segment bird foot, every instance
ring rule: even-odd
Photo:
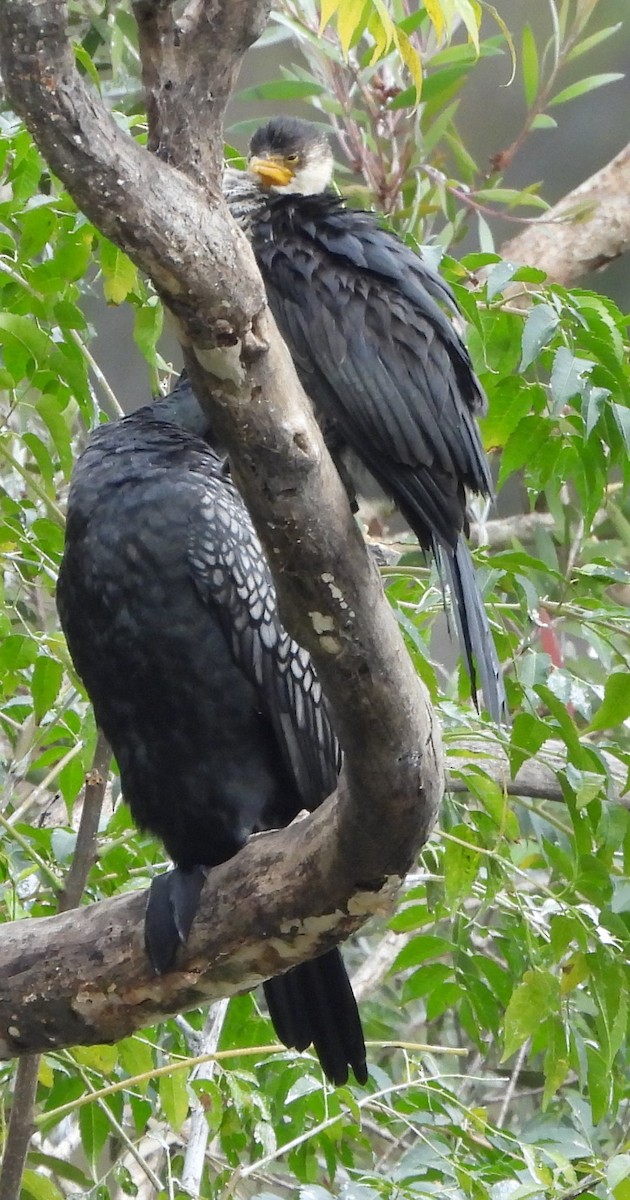
[[[156,974],[164,974],[173,968],[177,951],[187,940],[198,907],[200,895],[206,878],[204,867],[198,866],[189,871],[178,868],[155,877],[151,884],[145,917],[145,949]]]

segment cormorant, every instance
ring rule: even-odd
[[[223,459],[202,439],[210,435],[209,423],[184,380],[169,396],[122,419],[98,427],[75,466],[69,495],[65,549],[58,582],[57,606],[72,658],[118,762],[123,792],[137,825],[160,837],[176,867],[153,881],[145,922],[146,948],[156,972],[169,971],[194,918],[206,868],[233,857],[253,832],[285,827],[305,808],[312,811],[335,789],[341,760],[339,747],[310,657],[288,634],[280,622],[272,576],[242,499],[228,477]],[[360,1084],[368,1079],[359,1011],[338,948],[263,984],[275,1032],[284,1044],[302,1051],[312,1042],[329,1081],[345,1084],[350,1066]]]
[[[501,671],[467,543],[466,490],[492,496],[491,476],[475,418],[485,410],[485,398],[466,349],[451,319],[459,310],[447,283],[372,213],[347,207],[343,199],[329,190],[334,157],[322,130],[303,120],[276,118],[257,130],[251,140],[247,173],[226,168],[223,189],[232,212],[250,239],[265,284],[268,302],[345,481],[353,466],[346,455],[352,451],[395,502],[424,549],[433,550],[440,575],[448,578],[459,636],[475,699],[479,680],[488,711],[497,722],[508,718]]]

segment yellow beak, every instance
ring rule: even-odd
[[[275,186],[284,186],[290,182],[293,177],[293,171],[279,158],[262,158],[254,157],[249,160],[248,170],[259,177],[264,186],[268,187]]]

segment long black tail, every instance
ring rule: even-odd
[[[492,718],[499,723],[508,723],[509,716],[502,674],[492,634],[482,598],[477,584],[473,562],[467,543],[461,534],[454,550],[444,547],[435,548],[440,568],[444,569],[451,593],[453,609],[460,642],[471,681],[472,692],[476,702],[478,683],[481,688],[485,705]]]
[[[263,986],[272,1022],[279,1040],[288,1047],[301,1051],[313,1044],[325,1075],[337,1087],[347,1082],[349,1066],[360,1084],[367,1083],[366,1051],[359,1012],[340,951],[336,948],[323,955],[291,969],[284,974],[269,980]]]

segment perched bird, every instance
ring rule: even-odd
[[[97,428],[75,467],[69,495],[65,549],[58,582],[57,606],[72,658],[93,704],[95,715],[118,761],[123,792],[138,826],[160,837],[176,867],[153,881],[145,920],[146,949],[157,972],[169,971],[194,917],[206,868],[231,859],[254,832],[286,827],[303,808],[314,810],[336,787],[341,753],[310,657],[288,634],[279,620],[273,578],[243,502],[227,475],[223,459],[200,437],[209,437],[209,424],[186,381],[167,397],[124,418]],[[339,950],[335,949],[264,984],[270,1015],[281,1042],[301,1050],[313,1043],[326,1076],[335,1084],[346,1083],[349,1065],[360,1083],[367,1082],[365,1047],[357,1006]]]
[[[301,120],[277,118],[257,130],[251,141],[247,172],[226,169],[223,189],[232,212],[250,239],[265,285],[269,304],[345,482],[352,473],[352,454],[357,456],[386,493],[392,497],[424,549],[433,550],[440,575],[448,579],[459,636],[475,699],[479,680],[488,712],[499,722],[508,716],[500,667],[467,543],[466,492],[492,495],[492,481],[475,418],[484,411],[485,398],[466,349],[452,321],[458,310],[450,287],[414,251],[381,225],[376,215],[348,207],[329,187],[334,160],[326,136],[319,128]]]

